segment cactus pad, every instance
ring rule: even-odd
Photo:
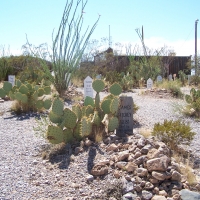
[[[39,97],[43,96],[45,92],[43,88],[39,88],[37,92],[38,92],[38,97]]]
[[[188,104],[192,103],[192,99],[190,95],[186,94],[185,97],[185,99]]]
[[[94,101],[92,97],[86,96],[85,100],[84,101],[84,106],[92,105],[90,106],[94,107]]]
[[[74,141],[73,132],[71,129],[64,129],[63,132],[63,138],[65,143],[70,143]]]
[[[96,79],[98,80],[94,80],[92,84],[93,89],[97,92],[101,92],[105,87],[105,84],[103,80],[102,80]]]
[[[109,119],[108,126],[108,131],[114,131],[119,125],[119,121],[117,117],[113,117]]]
[[[112,111],[110,110],[111,104],[111,99],[105,99],[107,100],[103,100],[101,104],[101,108],[105,114],[108,114]]]
[[[117,97],[116,97],[112,100],[110,108],[112,114],[118,113],[117,112],[119,108],[120,100],[118,97]]]
[[[23,94],[28,94],[29,90],[27,86],[23,84],[22,84],[19,89],[19,92]]]
[[[72,110],[76,115],[79,121],[80,121],[80,120],[82,116],[82,114],[81,109],[79,105],[73,105],[72,108]]]
[[[44,105],[44,108],[48,110],[49,108],[50,110],[51,104],[52,103],[50,99],[46,99],[44,102],[43,107]]]
[[[62,118],[51,111],[49,113],[49,118],[52,123],[61,123],[62,122]]]
[[[81,122],[78,122],[74,130],[74,136],[79,142],[82,138],[82,137],[80,133],[81,131],[80,132],[81,128]]]
[[[25,104],[28,103],[28,98],[26,94],[22,94],[21,101],[21,102]]]
[[[72,129],[76,126],[77,118],[76,114],[68,108],[66,108],[65,107],[64,112],[65,125],[67,128],[71,128]]]
[[[42,109],[43,105],[43,101],[42,100],[38,100],[35,105],[37,109],[40,109],[38,110]]]
[[[59,116],[63,115],[63,110],[64,106],[63,101],[62,101],[59,99],[55,99],[53,103],[52,108],[53,113]]]
[[[11,99],[12,100],[16,99],[15,98],[15,96],[13,92],[13,91],[10,91],[8,95]]]
[[[100,96],[98,92],[95,97],[95,106],[98,110],[100,106]]]
[[[44,89],[44,94],[49,95],[51,92],[51,88],[49,86],[45,86]]]
[[[122,90],[122,87],[117,83],[113,83],[110,88],[110,93],[116,96],[121,94]]]
[[[87,136],[92,132],[92,123],[85,117],[83,117],[81,121],[81,123],[80,132],[82,137]]]
[[[0,88],[0,97],[3,98],[6,96],[6,93],[4,89],[2,88]]]
[[[64,131],[60,128],[56,126],[50,125],[48,126],[47,135],[47,139],[48,139],[50,143],[54,144],[58,144],[64,141],[63,132]]]
[[[19,88],[21,85],[22,84],[20,80],[16,80],[16,86]]]
[[[15,95],[15,99],[19,101],[23,100],[22,99],[22,93],[18,92],[16,92]]]
[[[12,88],[12,84],[10,82],[6,81],[5,81],[3,85],[3,88],[6,93],[8,93]]]
[[[101,120],[98,114],[98,111],[95,111],[92,119],[92,123],[96,125],[96,126],[100,126],[101,122]]]
[[[90,105],[88,105],[87,107],[86,105],[85,115],[88,116],[94,112],[94,108]]]

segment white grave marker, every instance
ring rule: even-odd
[[[67,74],[69,73],[66,73],[65,76],[65,81],[66,79],[68,84],[68,80],[69,82],[69,83],[68,86],[71,86],[71,79],[70,82],[69,79],[70,79],[71,75],[71,73]],[[68,74],[68,76],[66,75]]]
[[[168,78],[170,82],[171,81],[174,80],[172,78],[172,74],[170,74]]]
[[[195,75],[195,69],[193,67],[191,70],[191,76]]]
[[[157,82],[162,82],[162,76],[158,75],[157,78]]]
[[[8,75],[8,83],[9,81],[12,85],[13,87],[15,84],[15,75]]]
[[[53,70],[51,73],[51,75],[55,77],[55,74]]]
[[[93,79],[91,77],[87,76],[84,81],[84,99],[87,95],[88,96],[93,98],[93,95],[94,91],[92,87],[92,85]]]
[[[101,79],[102,77],[101,73],[100,75],[99,73],[96,77],[96,79]]]
[[[151,78],[150,77],[147,81],[147,89],[152,89],[153,85],[153,82]]]

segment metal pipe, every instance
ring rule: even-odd
[[[198,75],[199,77],[199,70],[197,64],[197,24],[199,20],[197,19],[195,22],[195,75]]]

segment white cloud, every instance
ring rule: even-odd
[[[195,45],[194,40],[188,40],[186,41],[182,40],[172,41],[168,41],[163,38],[159,38],[153,37],[151,38],[145,39],[145,45],[150,48],[155,49],[160,48],[164,46],[168,46],[167,47],[175,52],[177,56],[189,56],[194,54],[195,50]]]
[[[194,40],[186,40],[169,41],[161,37],[153,37],[149,38],[145,38],[144,40],[145,46],[149,49],[154,50],[158,50],[162,48],[163,47],[167,47],[168,50],[171,50],[175,52],[177,56],[187,56],[194,55],[195,53],[195,45]],[[139,40],[132,42],[130,42],[124,41],[120,43],[123,44],[123,49],[122,53],[125,54],[126,54],[125,46],[126,47],[131,45],[131,47],[132,51],[136,50],[142,54],[143,54],[143,50],[142,45],[140,40],[138,39]],[[111,48],[115,48],[114,44]]]

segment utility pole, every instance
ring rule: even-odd
[[[199,77],[199,71],[197,61],[197,24],[199,20],[197,19],[195,22],[195,75],[198,75]]]

